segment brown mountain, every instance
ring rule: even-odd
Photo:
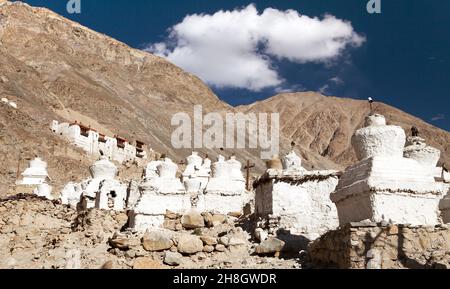
[[[50,132],[49,125],[53,119],[71,122],[77,120],[109,135],[118,134],[132,140],[144,141],[157,152],[167,154],[175,160],[180,161],[189,154],[191,150],[174,150],[170,141],[173,128],[170,123],[172,114],[183,111],[192,114],[194,104],[202,104],[205,111],[280,112],[281,116],[283,150],[288,149],[288,144],[295,140],[307,166],[319,168],[342,168],[354,161],[354,155],[349,145],[349,140],[355,129],[360,127],[368,106],[363,102],[349,99],[326,97],[313,93],[285,94],[248,106],[233,108],[223,102],[197,77],[184,71],[160,57],[132,48],[107,36],[91,30],[43,8],[35,8],[19,2],[0,2],[0,98],[4,97],[17,103],[17,110],[0,102],[0,195],[13,189],[18,169],[22,172],[28,160],[39,154],[49,163],[49,171],[56,192],[70,180],[80,180],[88,175],[87,168],[93,159]],[[388,106],[380,104],[377,109],[386,115],[391,122],[401,124],[407,129],[413,124],[417,125],[429,142],[444,152],[444,160],[449,161],[449,134],[405,113]],[[265,167],[256,150],[226,150],[223,154],[230,155],[234,153],[242,160],[250,159],[256,163],[258,173]],[[123,176],[139,176],[140,169],[124,168]],[[218,153],[210,150],[199,150],[213,156]]]
[[[312,92],[290,93],[277,95],[269,99],[246,106],[237,107],[241,112],[280,112],[281,136],[283,145],[286,150],[287,145],[294,141],[302,155],[309,165],[320,168],[337,166],[337,168],[344,168],[355,161],[356,157],[350,143],[351,138],[355,131],[363,126],[365,117],[371,112],[367,101],[336,97],[331,97]],[[442,153],[442,161],[450,164],[450,133],[428,124],[422,120],[393,107],[382,103],[374,103],[374,111],[384,115],[387,119],[389,124],[398,125],[404,128],[408,135],[413,124],[419,129],[421,136],[427,139],[428,144],[440,149]]]

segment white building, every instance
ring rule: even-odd
[[[282,229],[292,232],[291,234],[304,236],[311,240],[315,239],[327,231],[335,228],[339,225],[336,207],[330,200],[330,195],[334,190],[338,182],[338,173],[335,171],[308,171],[301,166],[301,159],[293,151],[282,159],[283,166],[283,170],[275,169],[270,169],[255,182],[254,186],[256,190],[255,195],[255,210],[256,216],[267,221],[276,220],[275,230]],[[275,235],[277,232],[268,232]]]
[[[412,158],[405,158],[404,153],[406,138],[404,130],[400,127],[387,125],[384,116],[376,114],[366,117],[366,126],[356,132],[352,139],[352,144],[357,154],[359,162],[347,168],[340,180],[335,193],[331,194],[331,199],[337,206],[340,224],[345,224],[351,222],[356,222],[368,219],[374,222],[388,221],[397,224],[424,225],[434,225],[439,223],[438,201],[442,198],[442,189],[435,181],[431,169],[437,163],[435,150],[426,149],[430,154],[413,154],[411,149],[407,149],[405,155]],[[420,162],[415,159],[420,155]]]
[[[141,159],[147,159],[147,154],[144,147],[145,145],[141,142],[137,142],[137,146],[133,146],[126,140],[117,136],[113,137],[109,137],[101,134],[89,127],[86,127],[79,123],[70,124],[68,123],[60,123],[54,120],[51,127],[53,132],[62,136],[69,140],[74,145],[83,149],[89,154],[96,155],[100,155],[100,151],[111,160],[121,163],[132,160]]]

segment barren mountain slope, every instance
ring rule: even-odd
[[[50,170],[53,166],[48,153],[43,153],[44,147],[38,145],[45,138],[51,138],[49,127],[52,120],[67,121],[80,121],[108,134],[118,134],[132,140],[142,140],[158,152],[166,152],[177,160],[181,160],[187,152],[178,152],[171,150],[170,137],[172,130],[170,119],[174,113],[185,110],[193,111],[193,104],[201,103],[206,111],[210,109],[227,110],[231,108],[219,100],[208,87],[197,78],[159,57],[131,48],[120,42],[81,26],[46,9],[32,7],[19,2],[7,2],[0,5],[0,96],[16,102],[19,109],[13,115],[13,110],[3,104],[1,120],[2,128],[0,143],[4,160],[0,165],[2,176],[0,183],[0,190],[3,191],[11,186],[16,174],[19,150],[25,151],[25,158],[32,158],[35,154],[45,157],[50,163]],[[74,160],[79,162],[79,157],[64,156],[60,163],[66,163]],[[59,176],[61,184],[66,182],[71,176]],[[60,140],[54,139],[56,147],[65,143]],[[83,160],[87,165],[91,160],[81,154]],[[87,166],[79,169],[86,171]]]
[[[343,168],[353,163],[357,159],[351,145],[351,138],[355,131],[363,126],[365,117],[371,111],[366,101],[325,96],[312,92],[292,93],[278,95],[264,101],[258,102],[251,105],[238,107],[241,112],[280,112],[281,136],[284,147],[295,141],[304,159],[315,160],[311,163],[321,163],[321,156],[329,159]],[[415,125],[419,129],[421,136],[427,139],[428,144],[434,146],[442,151],[442,161],[450,164],[450,133],[430,125],[419,119],[393,107],[380,103],[374,103],[375,112],[385,115],[389,124],[401,125],[409,136],[411,126]]]
[[[71,180],[84,178],[93,159],[51,133],[49,127],[52,120],[67,121],[79,121],[109,135],[118,134],[131,140],[142,140],[157,152],[166,153],[178,163],[190,153],[191,149],[175,150],[171,144],[171,135],[174,129],[171,125],[171,117],[178,112],[193,113],[193,104],[203,104],[204,112],[217,111],[222,113],[236,110],[223,102],[199,79],[161,58],[130,47],[109,37],[93,31],[43,8],[35,8],[19,2],[0,3],[0,97],[17,102],[18,111],[0,102],[0,195],[11,189],[16,177],[20,151],[23,158],[30,159],[37,154],[49,162],[49,172],[57,193],[64,184]],[[349,145],[351,136],[356,128],[360,127],[368,110],[367,103],[355,100],[326,97],[313,93],[280,95],[254,105],[238,107],[238,111],[269,112],[279,112],[281,116],[282,135],[282,153],[289,149],[290,141],[295,140],[308,168],[343,168],[354,160],[354,154]],[[417,125],[429,142],[443,151],[443,160],[449,161],[449,134],[393,108],[381,104],[377,107],[391,122],[402,124],[407,130],[413,123]],[[242,162],[249,159],[256,163],[255,173],[260,173],[265,166],[257,150],[225,150],[222,154],[228,156],[235,153]],[[201,153],[215,157],[219,151],[202,149]],[[19,168],[22,172],[27,163],[22,160]]]

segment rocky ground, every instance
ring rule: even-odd
[[[270,238],[260,245],[246,230],[245,218],[233,216],[207,214],[199,215],[194,212],[181,216],[168,212],[166,216],[165,229],[138,234],[126,230],[127,214],[109,211],[92,210],[80,212],[54,201],[50,201],[29,195],[18,195],[0,201],[0,264],[0,268],[21,268],[46,269],[83,268],[95,269],[104,268],[124,269],[161,268],[252,268],[256,269],[291,268],[301,268],[300,258],[274,257],[283,245],[282,241]]]

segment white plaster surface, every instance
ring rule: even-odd
[[[229,160],[227,162],[223,156],[219,156],[218,161],[212,165],[212,176],[209,180],[204,195],[204,202],[205,210],[219,213],[242,212],[245,205],[248,201],[249,196],[246,191],[244,178],[241,170],[242,164],[233,157]]]
[[[352,144],[359,160],[361,160],[377,156],[402,157],[404,148],[406,141],[406,135],[403,129],[398,126],[394,126],[382,125],[384,117],[377,115],[372,115],[367,118],[365,122],[371,125],[357,131],[352,138]]]
[[[409,137],[408,140],[408,146],[404,150],[404,157],[416,160],[420,164],[431,174],[434,174],[437,165],[440,158],[441,154],[440,150],[430,146],[426,146],[425,140],[418,137]]]
[[[302,166],[302,161],[300,157],[293,151],[291,151],[291,152],[282,158],[283,170],[283,174],[288,175],[300,175],[306,172],[306,171]]]
[[[40,197],[43,197],[47,199],[52,200],[53,198],[51,194],[52,190],[52,187],[48,184],[44,183],[43,184],[39,184],[35,190],[34,189],[34,194]]]
[[[280,217],[279,227],[291,231],[292,234],[300,234],[306,236],[312,240],[329,230],[334,229],[339,225],[336,207],[330,200],[330,195],[334,190],[338,182],[338,177],[333,174],[328,174],[320,175],[320,172],[306,172],[303,177],[292,178],[288,178],[281,176],[273,178],[261,183],[256,189],[255,200],[255,209],[256,215],[264,218],[270,215]]]
[[[439,217],[438,204],[443,195],[442,186],[435,182],[433,170],[414,159],[403,157],[403,146],[406,141],[405,131],[398,127],[383,125],[382,117],[374,117],[381,120],[374,126],[374,120],[368,119],[366,123],[370,126],[357,131],[352,142],[361,161],[346,169],[340,180],[335,192],[331,196],[332,201],[336,204],[341,225],[351,222],[356,222],[368,219],[374,222],[389,221],[396,224],[427,225],[434,225],[439,223]]]
[[[330,195],[335,189],[338,183],[337,171],[307,171],[301,165],[301,158],[295,152],[291,152],[282,158],[283,170],[270,169],[256,182],[255,205],[255,212],[257,216],[264,219],[270,216],[271,218],[275,217],[279,219],[278,227],[289,231],[295,235],[302,235],[312,240],[329,230],[336,228],[339,224],[336,207],[330,200]]]

